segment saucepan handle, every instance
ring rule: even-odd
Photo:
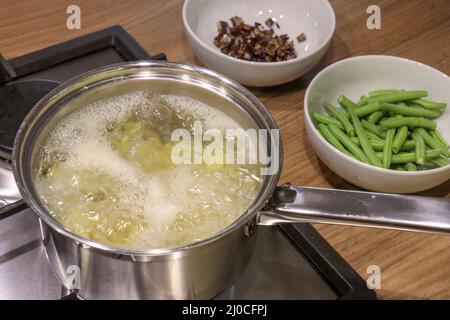
[[[296,223],[303,222],[359,226],[433,233],[450,235],[450,199],[415,196],[410,196],[365,192],[303,187],[287,184],[276,188],[273,196],[266,207],[260,213],[258,223],[262,225],[271,225],[283,223]]]

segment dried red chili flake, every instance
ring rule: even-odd
[[[245,23],[242,18],[235,16],[230,19],[231,26],[225,21],[219,21],[218,26],[218,34],[214,39],[214,43],[223,53],[236,58],[259,62],[271,62],[284,61],[296,58],[297,56],[293,42],[287,34],[276,35],[273,29],[274,24],[278,29],[280,25],[271,18],[265,20],[266,29],[260,22],[255,22],[253,26]]]

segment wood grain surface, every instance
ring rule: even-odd
[[[416,60],[432,66],[446,73],[450,74],[450,0],[330,0],[337,17],[337,29],[329,50],[325,57],[315,69],[296,81],[277,87],[252,90],[271,111],[280,127],[285,151],[285,162],[281,182],[290,182],[301,185],[351,189],[355,188],[331,172],[316,156],[306,136],[303,121],[303,99],[307,85],[319,70],[331,63],[350,56],[369,54],[381,54],[394,55]],[[181,18],[182,0],[102,0],[49,0],[43,1],[21,0],[0,0],[0,53],[9,59],[88,33],[117,24],[121,25],[150,53],[165,52],[170,60],[199,64],[192,52],[184,33]],[[367,278],[366,270],[369,265],[380,265],[382,273],[381,289],[376,292],[381,299],[450,299],[450,237],[350,227],[330,226],[316,226],[321,233],[360,274],[363,278]],[[367,30],[366,25],[366,9],[372,3],[381,7],[382,30]],[[81,30],[66,30],[66,7],[74,3],[81,7]],[[423,194],[448,198],[450,181]]]

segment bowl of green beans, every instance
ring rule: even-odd
[[[445,74],[431,67],[415,61],[393,56],[360,56],[339,61],[322,70],[312,81],[307,90],[304,103],[305,111],[305,123],[308,137],[320,159],[333,171],[346,180],[364,189],[381,192],[396,193],[414,193],[434,187],[450,179],[450,112],[447,106],[450,102],[450,78]]]

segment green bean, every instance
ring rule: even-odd
[[[415,162],[416,158],[416,153],[414,152],[402,152],[395,155],[392,155],[391,162],[393,164],[398,164],[410,162]],[[430,150],[426,150],[425,157],[425,159],[430,159],[438,157],[442,151],[441,149],[428,149]],[[377,155],[381,160],[384,154],[379,152]]]
[[[379,137],[375,134],[369,131],[366,131],[366,135],[367,135],[370,141],[376,142],[380,142],[384,143],[384,139],[383,139]]]
[[[434,130],[430,131],[431,136],[433,136],[433,138],[440,142],[444,148],[449,149],[450,147],[450,146],[447,142],[437,130]]]
[[[401,92],[401,90],[387,89],[383,90],[378,90],[370,91],[368,94],[369,97],[374,97],[389,94]]]
[[[372,147],[375,151],[382,151],[384,146],[384,142],[383,140],[375,141],[369,139],[369,142]],[[360,142],[358,138],[356,137],[351,137],[352,143],[353,141],[356,145],[360,146]],[[366,134],[367,136],[367,131]]]
[[[381,106],[384,111],[406,116],[420,117],[431,118],[437,118],[442,114],[439,112],[422,108],[410,107],[393,104],[386,103],[382,103]]]
[[[351,108],[348,109],[351,119],[361,146],[366,155],[369,160],[373,165],[378,167],[382,167],[383,165],[379,159],[377,157],[375,152],[369,142],[368,137],[367,137],[364,129],[358,117],[355,112],[355,109]]]
[[[324,106],[329,112],[341,122],[344,127],[345,130],[348,135],[353,136],[356,134],[352,125],[343,112],[336,107],[328,103],[325,103]]]
[[[383,151],[384,147],[384,141],[380,142],[371,142],[373,141],[370,142],[372,146],[375,151]]]
[[[416,117],[404,117],[400,118],[391,118],[381,122],[381,126],[383,129],[396,128],[404,126],[413,127],[422,127],[434,130],[435,128],[436,130],[436,123],[430,120],[424,118]]]
[[[360,98],[360,99],[357,103],[358,107],[361,107],[367,104],[368,98],[364,95],[363,94]]]
[[[426,159],[425,163],[423,165],[419,166],[418,167],[418,168],[423,169],[433,169],[439,167],[434,163],[433,163],[431,159]]]
[[[405,166],[398,165],[396,166],[395,167],[394,165],[393,170],[400,171],[408,171],[403,167]]]
[[[394,154],[397,154],[401,149],[405,142],[407,138],[408,132],[408,127],[406,126],[401,126],[397,132],[392,145],[392,150]]]
[[[429,107],[427,108],[422,105],[415,103],[411,103],[411,101],[408,105],[408,106],[416,108],[419,108],[436,112],[438,112],[441,116],[444,111],[444,109],[442,108],[431,108]]]
[[[410,151],[415,149],[415,141],[413,140],[407,140],[403,145],[401,149],[401,151]]]
[[[377,111],[369,115],[369,117],[367,119],[370,123],[377,124],[379,120],[383,117],[384,114],[383,111]]]
[[[438,110],[440,110],[446,107],[448,105],[445,103],[432,101],[432,100],[425,99],[421,98],[423,99],[413,100],[412,102],[417,104],[427,109]]]
[[[400,151],[404,151],[402,152],[409,151],[414,151],[415,149],[416,144],[414,140],[412,138],[411,140],[407,140],[403,145]]]
[[[380,140],[378,137],[378,140],[371,140],[369,137],[369,141],[371,145],[375,151],[383,151],[384,145],[384,140]],[[408,151],[415,150],[415,141],[413,140],[407,140],[402,146],[400,151]],[[352,136],[351,140],[360,147],[360,144],[358,138]],[[366,132],[366,135],[369,135],[369,132]],[[394,140],[395,142],[395,137]]]
[[[423,138],[419,135],[415,133],[413,133],[412,136],[416,143],[415,154],[416,152],[416,157],[415,162],[418,164],[424,164],[425,160],[425,143]]]
[[[317,113],[313,113],[313,119],[320,123],[328,124],[332,123],[341,129],[344,129],[344,127],[340,121],[335,118],[325,115]]]
[[[426,108],[421,105],[417,104],[409,103],[408,106],[423,109],[421,110],[426,110],[436,112],[434,113],[439,113],[440,117],[445,111],[445,109],[443,108],[438,108],[434,109],[430,108]]]
[[[337,149],[343,153],[353,158],[355,157],[349,152],[345,149],[345,148],[339,141],[331,132],[328,127],[323,123],[319,123],[318,126],[319,131],[326,140]]]
[[[363,151],[354,143],[351,140],[347,135],[336,126],[332,124],[328,126],[332,134],[359,160],[368,164],[370,164],[369,160]]]
[[[399,102],[403,101],[419,99],[420,98],[428,96],[428,92],[424,90],[416,90],[414,91],[403,91],[386,94],[373,97],[369,97],[369,103],[371,102],[390,103]]]
[[[381,104],[377,102],[374,102],[358,108],[355,110],[358,117],[361,118],[362,118],[372,113],[380,110],[381,108]]]
[[[430,159],[431,162],[436,165],[440,167],[443,167],[449,165],[450,163],[447,159],[441,158],[433,158],[435,159]]]
[[[344,109],[337,107],[334,105],[330,103],[326,102],[325,101],[324,105],[328,112],[331,112],[326,108],[328,107],[326,106],[331,107],[339,112],[343,115],[348,119],[350,119],[350,116],[348,112]]]
[[[373,140],[369,139],[369,141],[372,147],[375,151],[383,151],[384,147],[384,140]],[[407,140],[403,145],[401,149],[401,151],[410,151],[415,149],[415,141],[413,140]],[[352,142],[353,142],[359,146],[360,146],[360,143],[358,138],[354,137],[351,138]],[[367,136],[368,132],[366,132]],[[395,137],[394,140],[395,142]]]
[[[392,145],[396,130],[395,128],[387,130],[385,142],[383,152],[383,167],[387,169],[389,168],[391,164],[392,150]]]
[[[361,122],[364,128],[368,131],[376,135],[381,138],[385,138],[386,134],[379,126],[373,124],[366,120],[362,120]]]
[[[359,106],[345,96],[343,95],[341,95],[338,99],[339,104],[348,110],[351,109],[355,109],[359,107]]]
[[[404,166],[407,171],[417,171],[417,167],[413,162],[409,162],[404,165]]]
[[[416,134],[422,137],[426,144],[432,148],[436,149],[441,148],[445,148],[441,143],[441,142],[436,140],[430,135],[422,128],[419,128],[415,130],[415,132]],[[443,149],[443,155],[447,157],[450,157],[450,152],[447,150]]]

